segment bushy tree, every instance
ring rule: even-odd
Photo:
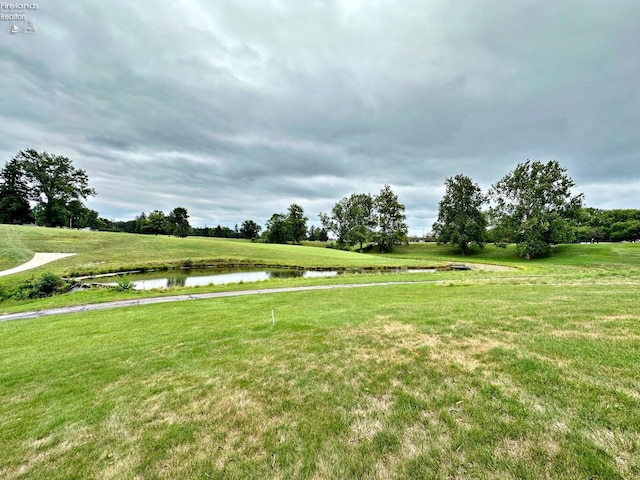
[[[332,209],[330,214],[320,213],[319,216],[325,229],[335,234],[337,238],[337,242],[339,246],[344,246],[347,242],[348,233],[352,224],[352,220],[349,216],[349,211],[348,198],[345,197],[336,203]]]
[[[360,193],[345,197],[335,204],[330,214],[321,213],[320,216],[324,229],[331,231],[337,236],[337,242],[339,246],[347,245],[352,246],[360,243],[360,248],[362,251],[363,243],[370,241],[373,236],[373,230],[376,225],[376,219],[373,199],[370,194],[366,194]]]
[[[59,226],[67,224],[69,215],[68,208],[70,202],[74,200],[81,200],[96,194],[94,189],[88,186],[88,176],[84,170],[74,168],[72,162],[66,157],[51,154],[30,149],[18,152],[12,161],[21,168],[23,182],[27,187],[29,199],[38,203],[35,213],[39,223],[49,226]]]
[[[572,231],[570,222],[581,209],[583,194],[573,195],[571,190],[575,185],[572,179],[566,175],[566,170],[555,160],[545,163],[527,160],[492,186],[489,194],[494,204],[490,211],[491,220],[496,230],[516,244],[519,254],[527,259],[548,255],[552,244],[571,241]]]
[[[487,220],[480,207],[487,201],[479,186],[468,177],[460,174],[454,177],[445,179],[445,194],[440,202],[437,221],[433,225],[433,232],[440,244],[446,243],[459,246],[464,256],[467,252],[469,244],[474,244],[480,247],[484,247],[486,240],[486,235]]]
[[[385,185],[374,199],[374,203],[377,228],[373,236],[375,241],[379,247],[381,252],[390,251],[393,246],[402,244],[407,242],[407,238],[408,228],[405,222],[406,218],[404,212],[406,207],[398,201],[398,197],[391,189],[390,185]]]
[[[252,239],[258,237],[262,228],[262,227],[252,220],[245,220],[241,225],[240,232],[240,236],[243,238]]]
[[[307,239],[310,241],[321,241],[326,242],[328,239],[328,235],[325,229],[323,228],[319,228],[312,226],[311,226],[308,233]]]
[[[29,203],[29,189],[23,166],[15,158],[6,163],[4,167],[0,172],[0,223],[27,223],[33,221],[31,210]]]
[[[289,207],[286,219],[288,226],[289,236],[294,243],[298,243],[305,238],[307,230],[307,223],[308,219],[304,214],[303,208],[297,204],[291,204]]]
[[[106,224],[103,220],[99,218],[97,211],[87,208],[79,200],[73,200],[67,205],[67,210],[70,217],[70,226],[77,228],[84,228],[88,227],[92,229],[98,230],[106,228]]]
[[[287,243],[291,237],[289,224],[287,221],[287,216],[282,213],[274,213],[266,223],[265,236],[267,241],[271,243]]]
[[[296,204],[291,204],[287,213],[274,213],[268,221],[263,235],[267,242],[274,243],[286,243],[291,241],[298,243],[305,238],[307,230],[307,218],[304,214],[303,208]]]
[[[167,218],[167,223],[168,223],[170,232],[175,236],[184,238],[189,235],[191,228],[188,219],[189,217],[187,209],[183,207],[175,207],[170,213]]]
[[[164,235],[169,233],[169,220],[163,211],[157,210],[153,210],[146,218],[147,223],[142,231],[146,233],[151,233],[156,235],[160,234]]]

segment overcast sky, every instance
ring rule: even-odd
[[[428,232],[435,219],[445,177],[465,173],[486,189],[526,159],[558,160],[585,195],[585,205],[602,208],[640,208],[640,2],[633,0],[440,0],[178,0],[163,2],[152,0],[40,0],[38,10],[0,12],[27,15],[16,23],[21,32],[9,34],[13,21],[0,19],[0,166],[20,149],[32,148],[70,157],[77,167],[85,169],[98,194],[86,203],[103,217],[122,220],[156,209],[188,208],[192,226],[234,225],[250,218],[263,225],[273,212],[284,212],[292,202],[302,205],[312,224],[319,224],[318,212],[328,212],[337,200],[352,193],[376,193],[388,183],[405,205],[410,234]],[[35,33],[21,31],[32,21]]]

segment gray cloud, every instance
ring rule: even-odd
[[[588,205],[605,208],[638,208],[640,197],[637,126],[640,110],[637,80],[640,74],[639,40],[640,3],[587,0],[559,2],[512,1],[404,2],[247,0],[243,2],[178,1],[162,4],[147,1],[75,2],[50,1],[32,15],[39,31],[32,35],[0,35],[0,122],[6,126],[0,141],[0,152],[6,160],[25,147],[65,154],[86,171],[99,194],[88,203],[107,218],[128,219],[142,211],[186,206],[194,223],[233,225],[251,217],[261,223],[293,202],[300,203],[314,223],[318,211],[329,211],[337,199],[355,192],[375,192],[389,182],[406,206],[411,233],[428,232],[436,215],[444,178],[462,172],[487,188],[525,159],[558,160],[575,180]]]

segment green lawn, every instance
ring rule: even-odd
[[[640,474],[640,329],[637,312],[637,285],[571,285],[409,285],[360,290],[309,292],[131,308],[0,324],[0,442],[3,446],[1,478],[598,478],[637,478]],[[273,309],[277,324],[270,324]]]
[[[552,257],[531,263],[516,259],[513,250],[491,247],[461,260],[448,247],[413,245],[383,256],[383,262],[475,261],[516,266],[512,272],[451,272],[434,274],[435,283],[273,294],[135,307],[0,323],[0,478],[112,479],[131,478],[531,478],[640,478],[640,292],[640,244],[560,246]],[[382,281],[390,276],[364,275],[344,278],[268,282],[272,286],[353,281]],[[159,262],[182,260],[178,249],[164,253],[152,237],[128,236],[133,246],[149,242]],[[22,237],[13,250],[56,251],[45,240]],[[260,258],[273,257],[302,248],[255,245],[265,249]],[[378,262],[381,256],[344,253],[349,261]],[[100,258],[93,248],[81,242],[75,248],[87,258]],[[117,263],[116,249],[104,240],[107,262]],[[335,250],[308,247],[329,259],[336,262]],[[66,295],[39,302],[65,302],[77,297]],[[402,274],[392,279],[427,279],[431,277]],[[53,231],[58,242],[64,242],[64,231]],[[98,234],[76,239],[105,239]]]
[[[50,271],[65,275],[91,274],[132,270],[140,268],[168,268],[181,267],[186,261],[194,265],[232,264],[236,263],[309,267],[376,267],[416,265],[416,260],[366,255],[338,250],[308,246],[279,245],[258,243],[242,240],[199,237],[179,238],[175,237],[72,230],[22,226],[0,225],[0,269],[11,268],[29,260],[35,252],[76,253],[76,255],[40,268],[36,272]]]

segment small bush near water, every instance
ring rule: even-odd
[[[134,287],[134,283],[126,276],[122,276],[124,277],[119,277],[116,281],[116,286],[112,287],[115,288],[113,289],[120,292],[125,291],[132,290]]]

